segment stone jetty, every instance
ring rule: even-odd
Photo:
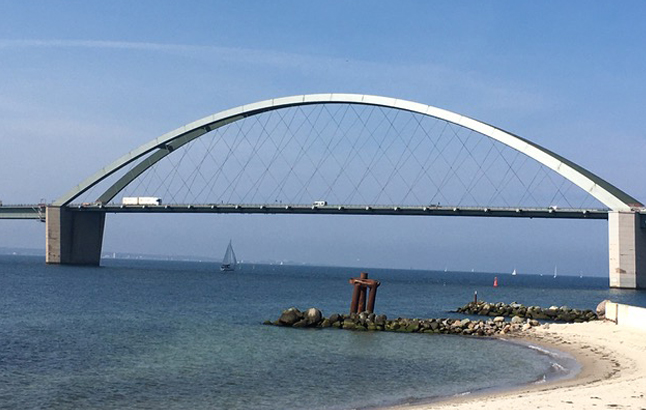
[[[405,318],[389,319],[385,316],[366,312],[346,314],[333,314],[326,318],[318,308],[311,308],[304,311],[292,307],[283,311],[280,317],[274,321],[265,321],[264,324],[269,325],[302,328],[333,328],[357,331],[384,331],[414,333],[429,333],[480,336],[491,336],[512,334],[522,332],[540,324],[537,320],[531,319],[527,320],[517,316],[508,321],[502,315],[485,320],[477,320],[449,318],[413,319]]]
[[[552,306],[548,308],[544,308],[537,306],[523,306],[522,304],[514,303],[509,304],[499,303],[494,304],[481,301],[471,302],[457,309],[457,313],[494,317],[500,316],[509,317],[519,317],[523,319],[529,319],[576,323],[585,322],[598,319],[597,314],[591,310],[572,309],[565,306],[560,307]]]

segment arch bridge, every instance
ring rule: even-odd
[[[316,94],[279,98],[233,108],[203,118],[149,141],[94,173],[46,208],[47,262],[66,264],[99,264],[106,213],[284,213],[374,215],[433,215],[608,219],[609,232],[609,271],[611,287],[646,288],[646,210],[641,202],[575,163],[520,136],[466,116],[432,106],[398,99],[358,94]]]

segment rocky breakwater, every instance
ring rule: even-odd
[[[458,313],[470,315],[477,315],[495,317],[499,316],[510,317],[518,317],[526,319],[545,320],[560,322],[586,322],[599,319],[597,314],[591,310],[572,309],[565,306],[560,307],[552,306],[548,308],[544,308],[537,306],[525,306],[515,303],[508,304],[500,303],[493,304],[482,301],[471,302],[457,309]]]
[[[274,321],[265,321],[264,324],[269,325],[302,328],[333,328],[358,331],[386,331],[412,333],[426,333],[483,336],[491,336],[512,334],[521,332],[541,324],[536,320],[527,320],[517,316],[507,322],[503,316],[499,316],[486,320],[476,321],[478,320],[448,318],[434,319],[413,319],[405,318],[389,319],[384,315],[377,315],[373,313],[364,312],[356,314],[333,314],[328,318],[324,317],[319,309],[311,308],[303,312],[293,307],[283,311],[280,317]]]

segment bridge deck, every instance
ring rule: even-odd
[[[323,206],[301,205],[271,204],[183,204],[161,205],[109,205],[83,204],[68,207],[71,211],[80,212],[128,213],[206,213],[267,214],[317,214],[340,215],[390,215],[413,216],[458,216],[493,217],[550,218],[583,219],[608,219],[608,210],[604,209],[539,208],[465,207],[439,206],[411,206],[329,205]],[[45,208],[40,205],[21,205],[17,206],[0,206],[0,219],[45,219]]]
[[[575,209],[541,208],[460,207],[444,206],[412,206],[328,205],[324,206],[276,204],[173,204],[171,205],[80,205],[73,209],[80,211],[118,213],[227,213],[250,214],[318,214],[341,215],[398,215],[421,216],[462,216],[497,217],[552,218],[587,219],[608,219],[608,210],[602,209]]]
[[[37,204],[35,205],[8,205],[0,206],[0,219],[36,219],[45,222],[45,212],[46,206],[43,204]]]

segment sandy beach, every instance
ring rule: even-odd
[[[582,366],[580,373],[574,378],[547,383],[521,387],[513,390],[499,393],[469,395],[433,403],[397,406],[390,409],[422,410],[429,409],[485,409],[489,410],[530,409],[625,409],[646,410],[646,331],[616,325],[611,322],[598,321],[578,324],[562,324],[536,327],[524,333],[524,339],[534,344],[567,352],[576,358]]]

